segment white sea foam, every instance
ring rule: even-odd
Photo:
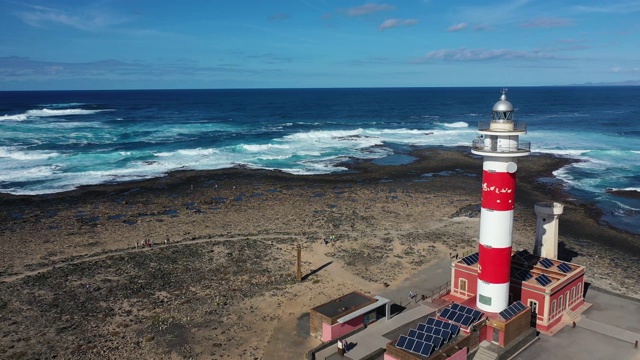
[[[15,168],[10,170],[4,169],[0,174],[0,181],[13,182],[20,182],[40,180],[51,180],[55,172],[59,167],[57,166],[36,166],[29,168]]]
[[[178,155],[179,156],[206,156],[211,155],[217,152],[217,150],[212,148],[206,149],[197,148],[195,149],[181,149],[176,151],[170,152],[161,152],[153,154],[159,157],[169,157]]]
[[[639,208],[635,208],[627,205],[618,201],[614,201],[616,200],[612,201],[620,207],[620,208],[633,211],[640,211],[640,209]]]
[[[577,157],[585,154],[591,151],[592,150],[583,150],[563,149],[535,149],[536,152],[545,153],[562,156],[575,157]]]
[[[113,109],[92,110],[76,108],[72,109],[53,109],[43,108],[45,109],[33,110],[28,110],[26,113],[27,116],[34,117],[50,117],[57,116],[80,115],[88,115],[100,112],[109,111],[113,111]]]
[[[21,150],[14,147],[0,147],[0,158],[9,158],[15,160],[40,160],[52,158],[61,155],[58,153],[49,151]]]
[[[469,127],[469,124],[465,122],[456,122],[452,123],[443,123],[442,125],[449,128],[464,128]]]
[[[22,121],[27,120],[28,117],[27,114],[22,113],[24,114],[8,115],[6,115],[0,116],[0,121]]]
[[[267,144],[254,145],[244,144],[245,145],[241,145],[244,150],[252,152],[257,152],[261,151],[270,150],[288,149],[291,148],[287,145]]]

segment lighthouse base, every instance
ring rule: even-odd
[[[487,283],[481,280],[478,280],[477,285],[478,294],[477,298],[476,305],[480,310],[487,312],[497,313],[507,308],[509,299],[509,291],[510,283],[508,282],[501,284],[493,284]]]

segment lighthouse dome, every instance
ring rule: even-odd
[[[509,112],[514,111],[513,105],[507,100],[506,93],[503,93],[501,96],[499,101],[495,103],[492,110],[495,112]]]

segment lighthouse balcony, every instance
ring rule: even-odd
[[[482,139],[477,139],[472,142],[472,153],[478,155],[484,156],[513,157],[528,156],[531,152],[531,143],[527,141],[511,142],[507,142],[505,144],[494,141],[488,142]]]
[[[517,122],[505,120],[494,120],[490,122],[478,122],[478,130],[481,134],[494,135],[520,135],[526,133],[527,129],[527,122]]]

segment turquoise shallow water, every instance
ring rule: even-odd
[[[404,154],[407,148],[418,146],[469,146],[476,136],[477,122],[489,120],[492,106],[499,98],[501,88],[412,88],[408,89],[302,89],[255,90],[87,91],[59,92],[0,92],[0,192],[16,194],[43,194],[70,190],[82,185],[111,183],[155,177],[180,169],[218,169],[241,165],[255,168],[278,169],[295,174],[316,174],[345,171],[339,164],[350,157],[376,159],[379,164],[398,165],[412,160]],[[640,87],[549,87],[545,88],[511,88],[507,95],[516,108],[516,120],[528,123],[528,133],[521,138],[531,142],[533,151],[577,158],[583,161],[558,170],[555,175],[573,195],[585,201],[593,201],[604,210],[603,220],[628,231],[640,232],[640,200],[612,196],[605,189],[640,190]]]

